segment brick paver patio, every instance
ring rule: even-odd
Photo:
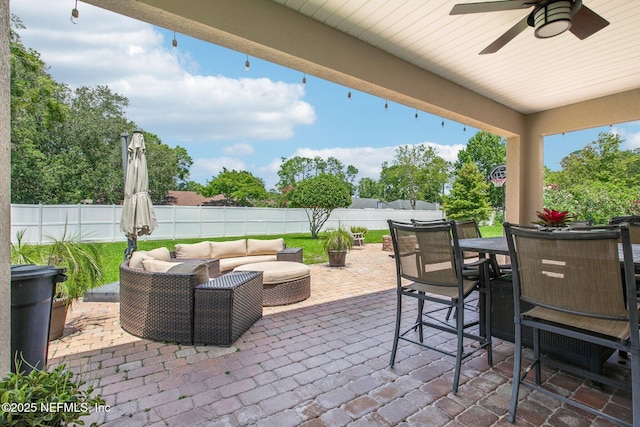
[[[312,294],[308,300],[288,306],[264,308],[263,317],[231,347],[177,345],[140,339],[122,331],[118,321],[119,303],[77,302],[70,311],[64,337],[50,343],[49,367],[63,362],[96,386],[110,407],[108,411],[95,412],[84,420],[107,426],[257,426],[277,427],[298,426],[487,426],[510,425],[506,419],[511,388],[513,345],[499,340],[494,341],[494,367],[488,368],[484,351],[464,362],[459,394],[451,394],[453,359],[406,343],[400,345],[394,369],[388,366],[392,341],[395,310],[395,264],[379,244],[368,244],[363,248],[354,248],[347,256],[347,268],[333,269],[324,264],[311,266]],[[610,423],[541,395],[522,389],[516,426],[606,426]],[[564,393],[592,406],[631,420],[630,395],[613,389],[598,390],[587,383],[561,372],[545,370],[542,378]],[[625,374],[614,355],[612,367],[616,374]],[[408,321],[415,319],[415,307],[406,307]],[[448,337],[434,335],[430,337],[447,345]]]

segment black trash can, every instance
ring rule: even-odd
[[[67,279],[65,268],[58,268],[51,266],[23,265],[12,265],[11,271],[11,371],[16,373],[16,351],[18,361],[21,362],[20,370],[29,373],[33,368],[44,369],[46,365],[49,339],[49,334],[52,305],[56,284]]]

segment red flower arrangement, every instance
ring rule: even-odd
[[[544,208],[543,212],[537,211],[536,214],[539,219],[539,221],[533,223],[543,226],[552,227],[561,227],[572,221],[572,217],[568,211],[556,211],[558,210]]]

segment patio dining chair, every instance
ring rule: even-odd
[[[457,393],[460,377],[462,361],[477,351],[486,349],[489,366],[492,365],[492,355],[490,327],[489,289],[487,285],[488,271],[488,261],[483,261],[480,280],[467,280],[462,273],[462,253],[458,244],[458,238],[453,221],[424,224],[413,224],[388,220],[395,256],[397,283],[397,302],[395,332],[390,362],[390,366],[394,366],[399,340],[403,340],[456,358],[452,392]],[[483,293],[482,300],[486,306],[476,320],[465,323],[464,307],[466,298],[475,291]],[[403,300],[417,299],[417,321],[405,330],[401,332],[401,323]],[[440,339],[432,343],[429,338],[425,339],[424,326],[456,336],[456,351],[449,351]],[[454,327],[444,320],[442,311],[451,307],[458,310]],[[465,339],[477,341],[477,346],[464,348]],[[471,327],[478,327],[483,333],[472,331]],[[425,303],[428,303],[429,311],[425,312]]]
[[[464,221],[456,221],[455,225],[460,239],[475,238],[481,238],[482,236],[478,224],[475,220],[466,220]],[[489,258],[491,263],[489,265],[491,277],[496,277],[510,273],[511,266],[508,264],[499,264],[494,254],[491,254]],[[477,268],[475,260],[478,258],[479,254],[476,252],[463,251],[463,256],[466,261],[471,260],[470,262],[466,262],[463,271],[465,275],[470,276],[477,275]]]
[[[629,390],[629,385],[617,379],[548,358],[540,352],[540,333],[552,333],[630,353],[633,426],[640,426],[640,360],[638,318],[632,249],[628,224],[563,231],[547,231],[535,230],[530,227],[504,223],[513,267],[513,285],[515,316],[515,350],[512,394],[508,420],[514,423],[517,407],[520,384],[613,422],[628,425],[624,421],[611,415],[612,411],[603,412],[555,391],[554,387],[541,383],[541,364],[548,364],[571,374],[590,379],[595,382]],[[533,360],[528,368],[521,370],[523,326],[533,328]],[[526,374],[533,368],[535,380],[525,380]],[[619,259],[618,241],[622,243],[623,259]]]

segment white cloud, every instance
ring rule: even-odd
[[[127,116],[139,126],[158,135],[161,139],[178,143],[205,142],[225,139],[280,140],[293,137],[295,126],[313,124],[316,118],[313,107],[302,100],[305,91],[302,85],[277,82],[264,78],[254,79],[245,78],[235,79],[219,76],[198,75],[198,64],[186,53],[179,49],[173,50],[163,47],[163,36],[148,24],[130,19],[83,3],[79,4],[80,16],[77,26],[70,23],[70,3],[60,0],[47,0],[48,8],[43,8],[39,0],[21,0],[12,4],[12,11],[23,19],[26,29],[19,30],[25,45],[40,52],[54,78],[73,87],[107,85],[116,93],[126,96],[129,100]]]
[[[625,143],[626,149],[633,149],[640,148],[640,132],[636,132],[638,133],[632,133],[627,135],[625,139]]]
[[[238,143],[240,144],[235,144],[231,146],[225,146],[222,150],[224,154],[232,156],[235,155],[252,155],[255,151],[252,145],[244,143]]]

